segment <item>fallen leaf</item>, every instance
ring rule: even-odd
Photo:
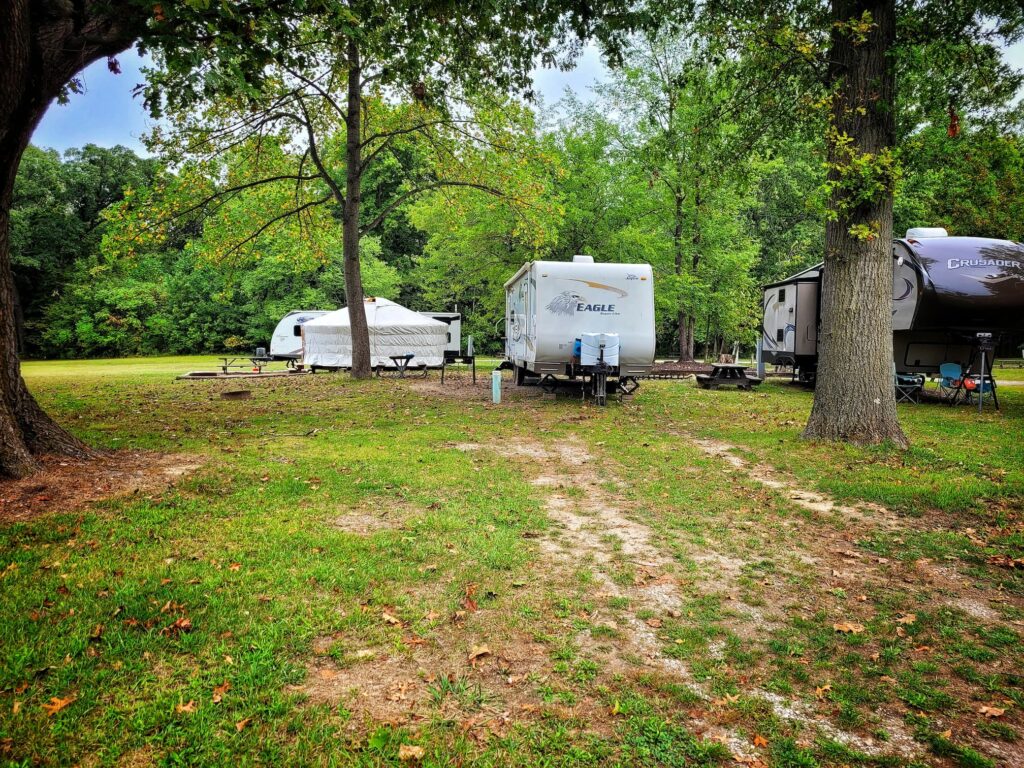
[[[753,737],[753,743],[755,747],[759,747],[763,748],[768,746],[768,740],[764,737],[758,734]]]
[[[220,703],[228,690],[230,690],[231,686],[230,682],[226,681],[219,686],[215,686],[213,690],[212,701],[214,703]]]
[[[911,613],[907,613],[902,615],[896,619],[896,623],[906,625],[912,624],[916,622],[916,614]]]
[[[479,645],[477,646],[473,646],[469,655],[468,660],[470,664],[474,664],[475,661],[480,658],[491,655],[491,652],[487,645]]]
[[[171,624],[161,630],[160,634],[169,637],[177,637],[179,634],[191,632],[193,628],[191,620],[187,617],[180,617]]]
[[[835,631],[846,634],[860,634],[864,632],[865,627],[861,624],[847,621],[834,623],[833,627]]]
[[[884,675],[878,679],[882,682],[892,685],[896,685],[898,681],[890,676]]]
[[[241,563],[235,562],[234,562],[229,565],[229,570],[232,571],[238,571],[242,568]]]
[[[195,712],[197,708],[197,704],[194,700],[190,700],[185,704],[178,703],[175,708],[176,713],[186,713],[190,714]]]
[[[52,716],[64,709],[77,699],[77,695],[72,695],[66,698],[51,697],[50,701],[42,705],[43,710],[47,712],[47,716]]]
[[[409,762],[422,760],[425,755],[425,750],[422,746],[403,744],[399,746],[398,756],[400,761]]]
[[[15,700],[12,705],[12,714],[18,714],[22,706],[22,702]]]
[[[947,739],[947,740],[952,738],[952,731],[953,730],[949,729],[939,734],[942,738]]]
[[[390,613],[385,610],[382,614],[382,618],[387,624],[394,625],[401,625],[402,621],[397,617]]]
[[[993,705],[982,705],[979,709],[979,713],[990,718],[997,718],[1003,716],[1007,712],[1005,708],[1000,707]]]
[[[236,731],[240,732],[245,729],[247,725],[251,722],[252,718],[250,716],[239,721],[235,725]]]
[[[655,618],[647,619],[645,623],[649,626],[653,628],[661,628],[663,624],[662,620]]]

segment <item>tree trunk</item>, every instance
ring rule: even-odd
[[[15,303],[16,295],[9,249],[10,210],[18,165],[34,130],[54,98],[75,74],[100,57],[113,55],[127,48],[145,23],[145,12],[138,6],[97,12],[94,4],[45,4],[29,0],[3,0],[0,4],[0,476],[21,477],[38,468],[36,456],[48,453],[87,458],[93,452],[54,422],[37,403],[21,378]]]
[[[854,204],[841,172],[857,157],[874,162],[894,144],[894,69],[890,54],[895,38],[895,0],[834,0],[829,79],[835,87],[829,143],[829,179],[840,182],[832,193],[831,206],[839,215],[826,226],[818,373],[812,411],[803,436],[807,438],[869,443],[890,441],[904,448],[908,442],[898,423],[893,378],[893,342],[891,316],[893,271],[892,245],[893,195],[891,183],[868,200]],[[864,12],[870,13],[872,23],[861,40],[851,27],[866,19]],[[841,139],[846,135],[853,141],[853,150],[845,149]]]
[[[682,193],[677,190],[674,194],[674,217],[673,238],[675,269],[675,274],[679,276],[683,275],[684,255],[682,241],[684,226],[684,211],[683,207],[684,199]],[[693,331],[693,319],[681,305],[678,314],[678,358],[681,363],[694,360]]]
[[[359,50],[355,41],[349,40],[347,53],[349,66],[346,114],[346,194],[343,221],[343,246],[345,283],[352,342],[352,362],[351,375],[359,380],[371,376],[371,361],[369,335],[359,259],[359,227],[361,196],[361,71]]]

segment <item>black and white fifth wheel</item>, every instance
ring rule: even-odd
[[[894,273],[892,315],[895,367],[900,374],[936,374],[941,363],[952,362],[968,368],[976,356],[979,333],[991,334],[996,356],[1017,355],[1024,337],[1024,245],[1012,241],[977,237],[949,237],[942,228],[909,229],[906,237],[893,242]],[[796,367],[802,379],[813,380],[818,361],[821,283],[826,277],[821,263],[787,279],[764,287],[763,302],[762,346],[765,362]]]

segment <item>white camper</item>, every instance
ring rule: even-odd
[[[595,263],[590,256],[575,256],[572,262],[537,261],[526,263],[506,284],[506,358],[515,371],[517,383],[521,383],[526,375],[575,377],[581,367],[581,357],[592,343],[608,344],[608,352],[617,351],[617,359],[613,365],[609,356],[605,359],[612,367],[611,376],[624,380],[647,374],[653,365],[655,350],[655,323],[652,266],[644,264]]]
[[[295,361],[302,357],[302,327],[305,323],[329,313],[324,310],[311,310],[309,311],[291,311],[278,324],[273,333],[270,344],[270,357],[275,360]]]
[[[445,323],[448,327],[447,342],[445,349],[446,356],[450,359],[461,357],[461,313],[455,312],[418,312],[422,316]]]
[[[371,367],[393,368],[397,365],[391,356],[414,355],[409,363],[410,367],[438,367],[442,365],[449,327],[444,323],[422,315],[387,299],[367,297],[365,303],[371,353]],[[306,367],[327,369],[348,368],[352,366],[352,346],[351,327],[347,308],[341,308],[302,325],[303,345],[303,362]]]

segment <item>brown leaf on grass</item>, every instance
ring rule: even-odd
[[[476,583],[468,583],[465,589],[464,598],[461,605],[469,612],[474,612],[478,610],[478,605],[474,598],[474,597],[479,585]]]
[[[835,631],[846,634],[860,634],[864,632],[865,628],[863,624],[847,621],[843,621],[832,624]]]
[[[979,713],[989,718],[997,718],[1002,716],[1006,713],[1006,708],[1000,707],[993,705],[983,705],[978,709]]]
[[[740,697],[739,695],[733,695],[725,694],[722,698],[714,699],[711,704],[715,706],[720,706],[728,704],[733,704],[739,701]]]
[[[190,700],[184,704],[180,703],[176,705],[175,710],[176,713],[184,713],[189,714],[194,713],[197,709],[197,705],[194,700]]]
[[[768,740],[764,737],[756,733],[752,741],[755,747],[763,748],[768,746]]]
[[[887,675],[883,675],[878,679],[882,682],[892,685],[895,685],[899,682],[894,678]]]
[[[653,628],[662,628],[663,624],[662,620],[657,618],[651,618],[644,621],[647,625]]]
[[[22,682],[15,686],[13,690],[15,694],[20,694],[27,690],[29,686],[29,682],[27,680]]]
[[[480,658],[491,655],[491,652],[487,645],[483,644],[481,645],[473,646],[468,657],[468,662],[475,667],[475,662]]]
[[[1024,568],[1024,557],[1020,558],[1013,558],[1006,554],[992,555],[987,560],[987,562],[992,565],[1009,568]]]
[[[252,719],[252,717],[248,717],[238,721],[235,725],[237,733],[245,729]]]
[[[241,567],[242,567],[241,563],[234,562],[229,565],[229,570],[235,572],[240,571]]]
[[[226,681],[220,685],[213,687],[212,702],[216,704],[221,702],[224,696],[231,688],[230,682]]]
[[[896,619],[897,624],[909,625],[915,623],[917,618],[915,613],[907,613],[903,614]]]
[[[419,761],[423,759],[425,755],[425,749],[421,746],[406,744],[399,745],[398,757],[400,761],[407,762]]]
[[[401,619],[392,614],[387,611],[383,611],[381,615],[384,622],[390,625],[397,626],[401,626],[403,622]]]
[[[46,712],[48,717],[51,717],[65,708],[75,701],[77,697],[76,695],[72,695],[65,698],[51,697],[50,701],[42,705],[43,710]]]
[[[939,734],[941,737],[948,740],[952,738],[952,731],[951,729],[947,729],[947,730]]]
[[[905,638],[907,635],[906,630],[901,626],[896,627],[896,635],[901,638]]]
[[[193,628],[190,618],[186,617],[180,617],[169,625],[161,630],[159,634],[169,637],[177,637],[181,634],[191,632]]]
[[[94,641],[98,640],[102,637],[104,630],[104,625],[101,623],[96,625],[90,634],[89,639]]]
[[[816,687],[815,694],[818,699],[823,700],[825,696],[832,688],[831,684],[827,684],[823,686]]]
[[[12,703],[12,714],[18,714],[22,706],[22,701],[17,700]]]

